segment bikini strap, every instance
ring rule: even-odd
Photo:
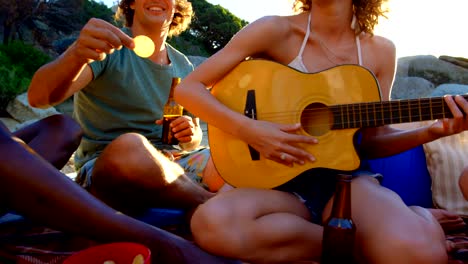
[[[305,36],[305,37],[301,46],[301,48],[299,52],[298,57],[302,58],[302,55],[307,43],[310,33],[311,14],[311,12],[309,12],[308,21],[307,30]]]
[[[356,45],[357,49],[358,61],[360,66],[362,66],[362,54],[360,42],[359,35],[356,35],[355,38]],[[355,15],[353,15],[353,18],[351,24],[351,29],[356,30],[356,26],[357,20]]]

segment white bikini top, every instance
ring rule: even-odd
[[[308,40],[310,33],[311,12],[309,12],[307,30],[306,34],[301,46],[300,50],[298,54],[288,65],[290,67],[295,69],[299,71],[308,73],[309,72],[305,65],[304,64],[302,59],[302,55]],[[362,65],[362,56],[361,49],[360,40],[358,35],[356,35],[355,40],[357,48],[358,58],[358,62],[361,67]],[[356,19],[354,16],[352,21],[351,28],[355,28]]]

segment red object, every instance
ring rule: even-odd
[[[92,247],[78,252],[74,254],[65,260],[62,264],[104,264],[105,261],[112,261],[116,264],[133,264],[134,260],[137,255],[141,255],[143,258],[143,264],[151,264],[151,251],[145,246],[140,244],[127,242],[120,242],[114,243],[104,244]],[[139,264],[142,262],[135,262]]]

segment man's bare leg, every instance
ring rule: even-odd
[[[186,176],[182,168],[177,164],[171,161],[156,149],[152,145],[145,137],[135,133],[129,133],[119,137],[107,146],[95,163],[90,190],[94,195],[115,208],[132,213],[132,211],[151,207],[175,207],[189,209],[193,208],[211,198],[215,194],[204,189]]]

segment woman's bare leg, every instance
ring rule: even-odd
[[[212,253],[234,258],[239,258],[250,263],[290,263],[294,261],[312,259],[318,259],[321,251],[322,227],[311,223],[309,212],[296,196],[288,193],[272,190],[240,188],[220,193],[198,208],[192,217],[191,226],[195,241],[203,248]]]
[[[357,228],[357,254],[365,263],[380,264],[428,264],[432,263],[437,264],[447,263],[448,259],[445,246],[445,238],[442,228],[428,210],[420,207],[407,207],[396,193],[379,185],[376,179],[363,176],[352,180],[352,216]],[[324,212],[324,219],[329,215],[332,201],[330,201]]]

